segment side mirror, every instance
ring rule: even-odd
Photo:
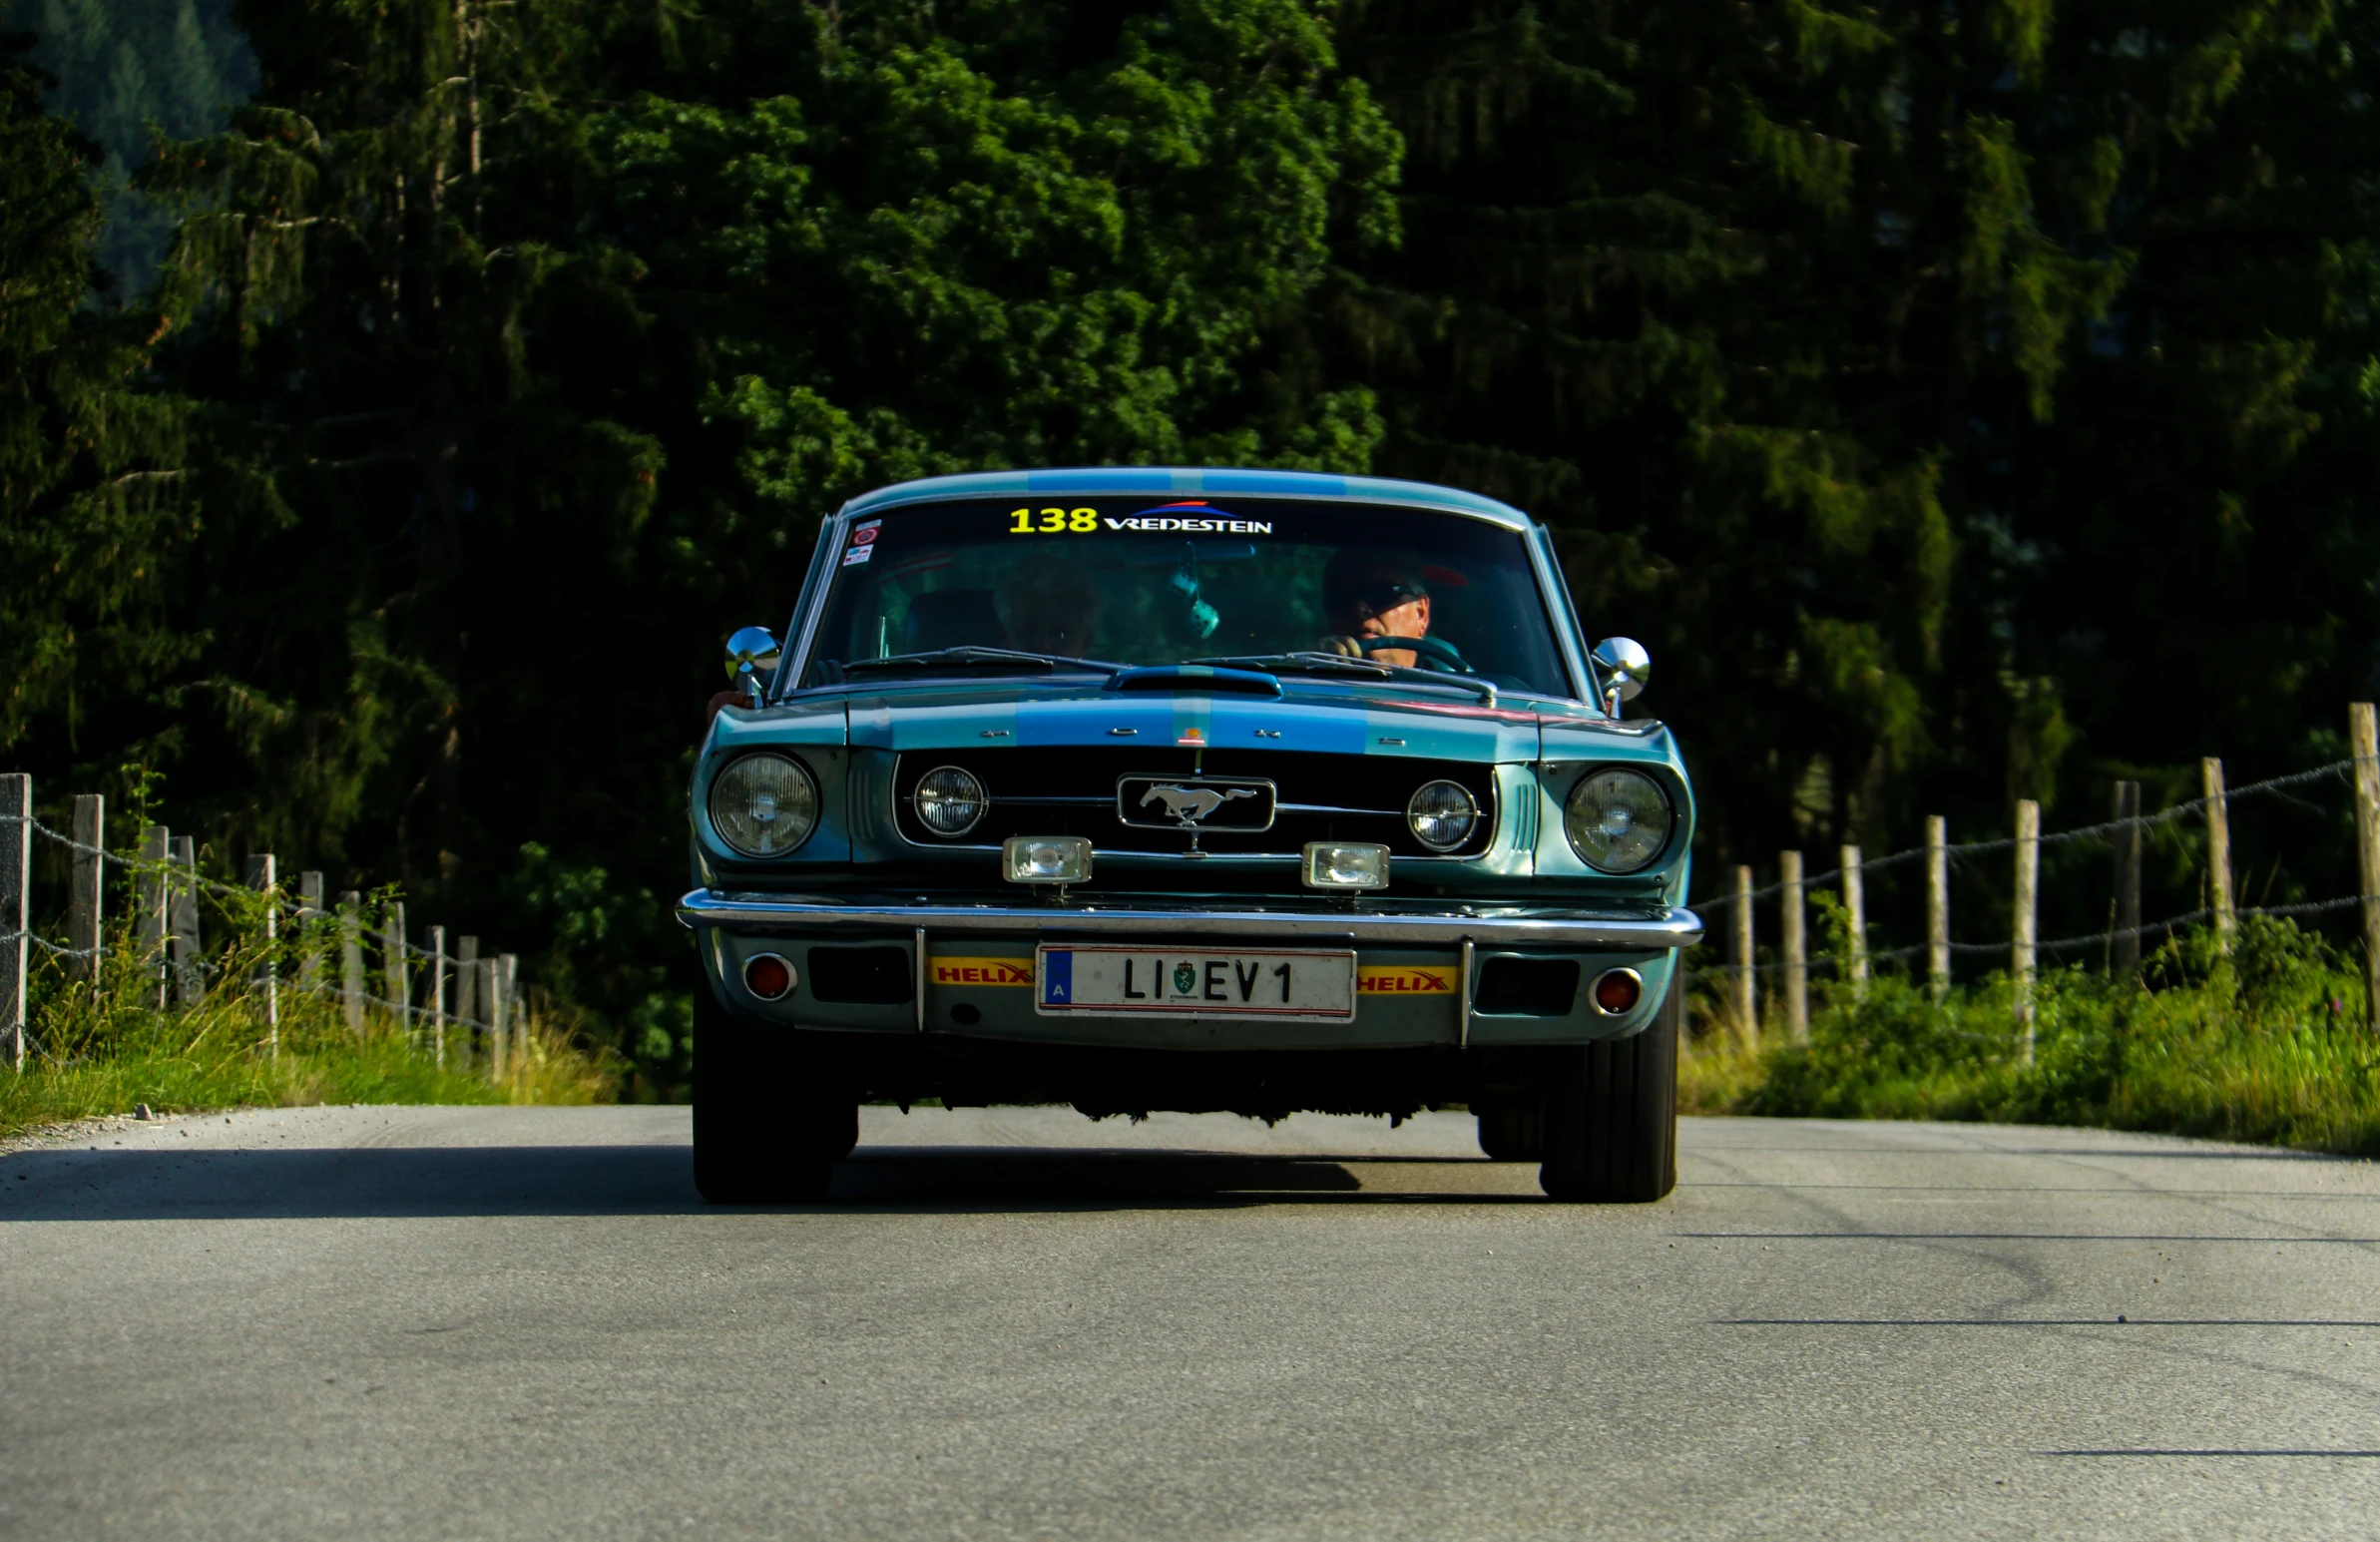
[[[742,685],[754,707],[758,705],[768,677],[772,677],[781,657],[779,645],[773,635],[763,627],[746,627],[735,632],[726,642],[726,671],[731,681]]]
[[[1634,640],[1622,636],[1604,639],[1594,649],[1591,661],[1597,675],[1608,715],[1616,721],[1621,717],[1620,705],[1638,696],[1649,682],[1651,661],[1648,652]]]

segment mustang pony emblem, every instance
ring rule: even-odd
[[[1151,787],[1140,801],[1143,806],[1162,799],[1167,813],[1185,827],[1195,828],[1198,822],[1209,815],[1225,801],[1256,796],[1252,788],[1236,787],[1221,791],[1205,786],[1188,787],[1175,784],[1162,784]]]

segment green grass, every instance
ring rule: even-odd
[[[249,985],[262,952],[235,945],[213,960],[215,984],[200,1004],[159,1009],[155,979],[134,964],[120,936],[97,986],[44,959],[33,979],[31,1052],[21,1073],[0,1066],[0,1140],[61,1121],[131,1112],[144,1103],[159,1113],[333,1103],[446,1104],[585,1104],[612,1099],[618,1078],[608,1058],[584,1049],[558,1015],[532,1007],[514,1027],[514,1051],[501,1081],[472,1060],[469,1035],[449,1027],[443,1066],[425,1031],[406,1032],[390,1014],[373,1008],[357,1034],[334,997],[281,987],[277,1027],[267,1023],[261,991]],[[284,970],[294,961],[290,946],[275,947]]]
[[[2084,967],[2045,972],[2035,983],[2035,1044],[2028,1058],[2006,975],[1954,990],[1941,1002],[1902,976],[1882,974],[1856,997],[1846,985],[1814,985],[1809,1040],[1796,1046],[1772,1031],[1751,1043],[1723,1005],[1716,973],[1693,1000],[1691,1045],[1681,1067],[1680,1106],[1690,1112],[2070,1124],[2181,1134],[2361,1155],[2380,1155],[2380,1040],[2367,1029],[2362,974],[2340,950],[2285,920],[2248,917],[2229,957],[2204,933],[2178,938],[2147,959],[2138,982],[2117,982]]]

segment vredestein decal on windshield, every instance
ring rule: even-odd
[[[1110,529],[1149,532],[1217,533],[1270,535],[1274,531],[1271,522],[1238,519],[1225,510],[1211,508],[1201,500],[1181,502],[1155,507],[1124,518],[1108,518],[1103,521]]]
[[[1273,534],[1272,522],[1242,519],[1197,499],[1157,506],[1124,517],[1102,516],[1095,508],[1021,507],[1008,512],[1010,535],[1092,534],[1104,529],[1117,532],[1265,535]]]

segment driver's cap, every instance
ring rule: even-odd
[[[1343,548],[1326,563],[1323,576],[1324,604],[1332,614],[1343,614],[1362,604],[1377,616],[1419,598],[1426,598],[1429,592],[1418,564],[1393,554]]]

